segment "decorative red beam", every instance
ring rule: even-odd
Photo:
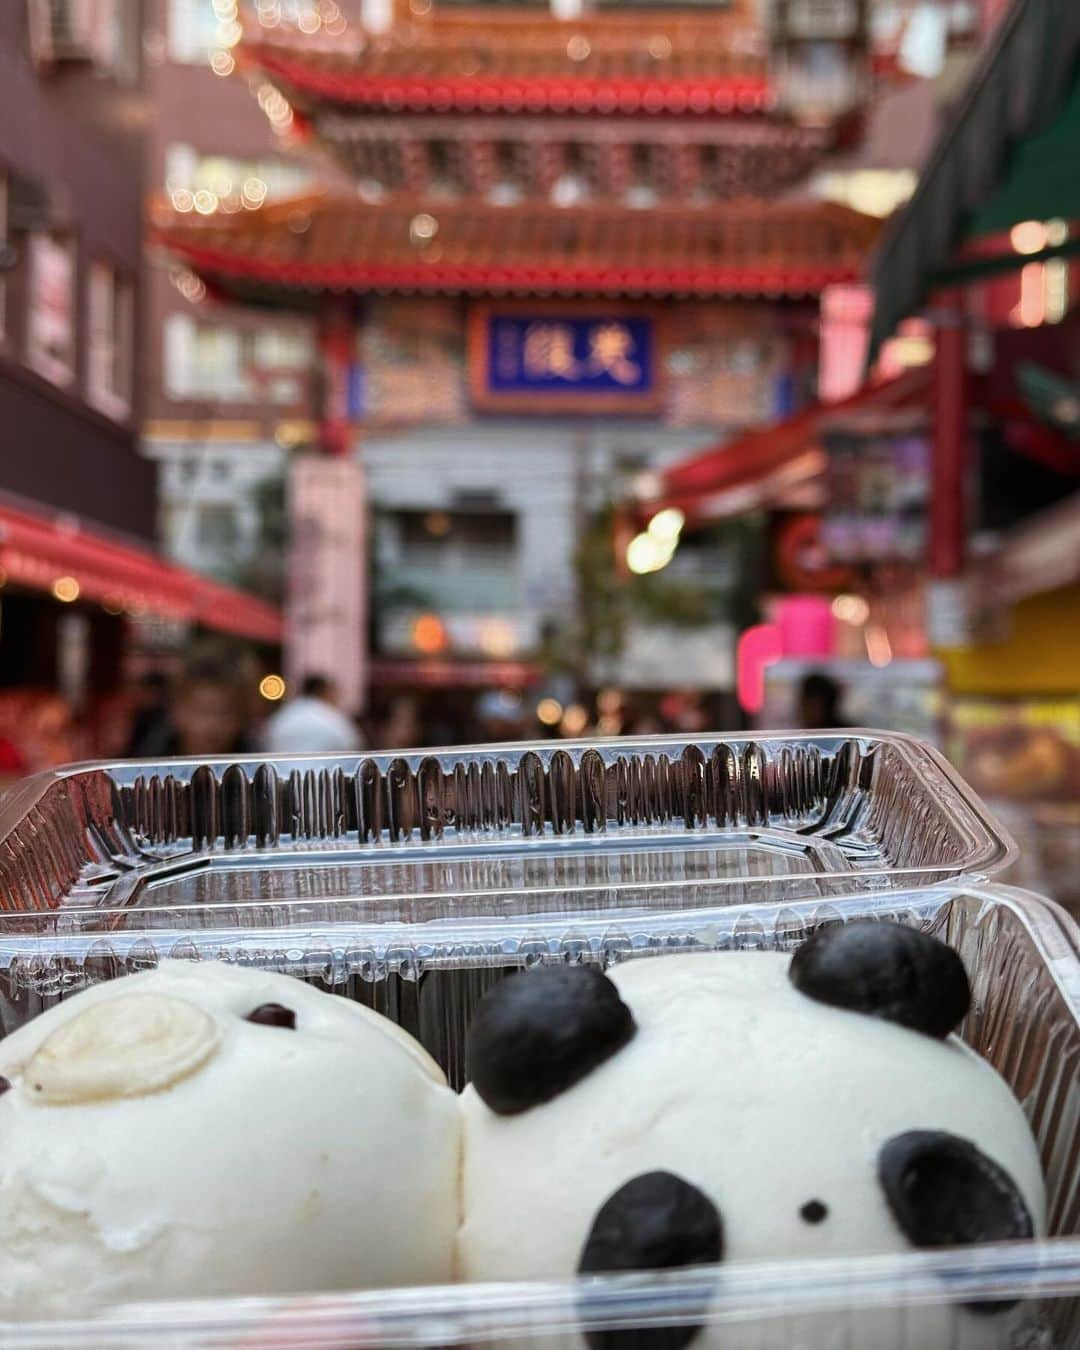
[[[953,292],[942,299],[937,326],[936,354],[934,364],[934,428],[931,481],[929,561],[931,574],[935,579],[945,580],[959,577],[964,569],[968,508],[967,479],[969,464],[969,397],[967,367],[967,332],[963,310],[959,297]]]
[[[828,285],[856,280],[861,271],[857,260],[812,266],[714,267],[626,267],[584,266],[554,262],[503,266],[476,264],[290,263],[189,246],[174,239],[162,240],[200,274],[205,273],[220,286],[223,278],[267,283],[286,289],[371,291],[501,295],[514,294],[673,295],[728,295],[803,296],[813,294]]]
[[[419,74],[410,76],[329,70],[260,50],[240,51],[241,62],[280,83],[286,90],[337,104],[399,112],[526,113],[570,113],[702,115],[756,114],[773,110],[778,102],[772,85],[764,75],[738,75],[707,80],[693,79],[664,81],[637,78],[537,77],[449,77]]]

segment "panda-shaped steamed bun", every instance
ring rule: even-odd
[[[459,1208],[459,1110],[439,1068],[416,1042],[384,1017],[286,976],[213,964],[165,962],[158,969],[95,986],[46,1012],[0,1044],[0,1316],[34,1317],[124,1300],[326,1290],[450,1280]]]
[[[549,1278],[749,1260],[879,1253],[1029,1237],[1045,1228],[1044,1189],[1037,1150],[1022,1110],[997,1072],[953,1035],[971,1000],[960,957],[931,936],[896,924],[860,921],[819,930],[793,956],[753,951],[664,957],[621,964],[608,977],[589,967],[543,967],[510,977],[491,990],[478,1010],[468,1038],[471,1082],[464,1095],[464,1201],[458,1260],[467,1279]],[[981,1350],[1008,1343],[1013,1317],[1001,1303],[969,1309],[947,1306],[789,1318],[773,1323],[651,1329],[641,1342],[653,1350],[716,1349]],[[593,1332],[593,1348],[620,1345],[618,1334]]]

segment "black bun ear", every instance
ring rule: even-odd
[[[636,1176],[613,1193],[598,1211],[579,1260],[578,1272],[585,1275],[631,1271],[660,1270],[719,1262],[723,1256],[723,1227],[721,1214],[710,1198],[690,1183],[669,1172],[659,1171]],[[692,1340],[701,1326],[692,1323],[676,1326],[622,1330],[596,1330],[585,1332],[591,1350],[680,1350]],[[582,1300],[584,1311],[589,1311],[588,1293]]]
[[[889,922],[861,920],[820,929],[795,952],[788,975],[796,989],[817,1001],[891,1021],[937,1038],[945,1038],[964,1018],[970,1005],[970,985],[961,959],[949,946],[916,929]]]
[[[514,1115],[556,1097],[589,1074],[593,1069],[617,1052],[634,1034],[635,1022],[613,983],[597,969],[583,966],[545,966],[509,977],[493,988],[481,1001],[469,1029],[467,1051],[470,1076],[477,1093],[492,1110],[501,1115]]]
[[[893,1137],[884,1144],[878,1157],[878,1178],[890,1209],[903,1234],[917,1247],[928,1248],[1033,1238],[1034,1228],[1030,1212],[1018,1186],[1008,1172],[969,1141],[941,1131],[913,1131]],[[988,1313],[1003,1311],[1014,1305],[1001,1301],[967,1305],[974,1311]]]

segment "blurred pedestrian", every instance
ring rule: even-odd
[[[253,749],[250,733],[250,684],[248,663],[240,655],[209,644],[192,650],[170,688],[167,718],[149,731],[137,751],[138,757],[155,758],[170,756],[198,758],[244,753]]]
[[[151,670],[143,675],[135,685],[132,703],[132,721],[124,754],[129,757],[138,757],[147,741],[155,737],[160,738],[168,722],[168,698],[169,682],[161,670]]]
[[[376,719],[375,746],[382,751],[416,747],[422,741],[420,714],[416,698],[407,694],[400,694],[393,697],[385,716]]]
[[[478,740],[483,743],[514,742],[524,739],[526,735],[526,723],[524,707],[520,694],[513,690],[493,689],[480,694],[475,707],[475,716]]]
[[[310,673],[302,681],[299,695],[288,702],[268,719],[263,729],[263,747],[269,754],[302,753],[346,753],[363,749],[363,739],[356,723],[338,707],[336,690],[328,676]]]
[[[839,683],[830,676],[822,672],[811,672],[804,677],[799,687],[798,702],[798,723],[801,729],[825,729],[840,728],[844,726],[843,705],[843,690]]]

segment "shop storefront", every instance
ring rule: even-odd
[[[199,631],[226,635],[264,652],[276,667],[283,626],[279,611],[257,599],[168,564],[147,549],[68,514],[46,514],[41,508],[7,500],[0,502],[0,671],[0,777],[10,778],[45,765],[88,757],[122,754],[129,721],[127,693],[131,681],[152,668],[168,673],[186,642]]]

